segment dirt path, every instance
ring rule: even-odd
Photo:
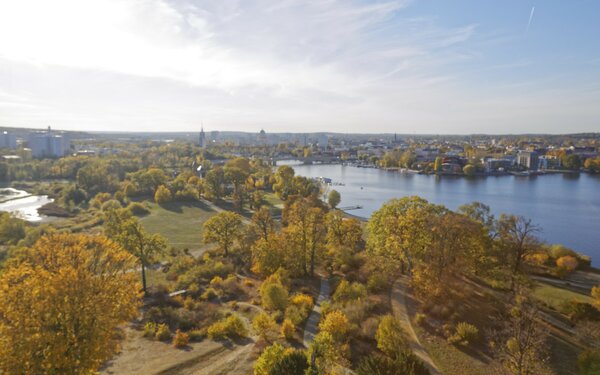
[[[402,324],[405,331],[408,335],[409,345],[412,351],[423,361],[430,371],[432,375],[441,375],[440,371],[426,350],[420,342],[415,332],[411,322],[407,307],[406,296],[408,285],[408,276],[400,276],[395,282],[392,289],[391,296],[392,308],[394,316],[398,318]]]
[[[321,318],[321,305],[324,301],[328,300],[329,294],[329,283],[327,279],[323,278],[322,277],[321,282],[319,295],[314,307],[308,319],[304,330],[303,343],[307,348],[314,338],[317,333],[318,327],[319,322]]]

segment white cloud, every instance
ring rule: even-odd
[[[486,111],[502,111],[503,104],[515,109],[514,116],[528,112],[511,100],[489,105],[458,80],[449,66],[472,59],[476,52],[461,47],[474,38],[479,27],[473,24],[441,27],[435,17],[404,17],[404,11],[411,1],[384,0],[376,2],[341,0],[222,0],[218,1],[160,0],[38,0],[0,1],[0,88],[26,101],[0,99],[0,125],[43,126],[48,123],[67,128],[133,129],[156,130],[191,130],[202,120],[213,128],[257,130],[265,125],[271,131],[296,131],[329,129],[333,131],[464,132],[489,115]],[[540,103],[551,99],[540,94]]]

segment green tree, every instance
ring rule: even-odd
[[[392,357],[407,349],[407,343],[404,331],[400,321],[392,315],[386,315],[381,320],[375,335],[377,346],[382,352],[391,357]]]
[[[273,186],[273,188],[279,198],[283,200],[287,199],[289,195],[293,194],[293,182],[295,173],[292,167],[283,165],[278,168],[275,174],[275,183]]]
[[[274,364],[269,373],[269,375],[304,375],[309,366],[307,358],[305,353],[301,350],[287,349],[284,353],[282,357]]]
[[[147,290],[146,271],[146,267],[153,263],[157,256],[163,253],[166,247],[166,240],[158,234],[151,234],[147,233],[136,217],[132,216],[131,212],[126,209],[112,209],[105,212],[104,221],[104,232],[106,236],[112,239],[137,258],[141,266],[142,285],[144,294]]]
[[[332,190],[328,195],[328,203],[332,209],[335,209],[339,204],[341,200],[341,196],[339,192],[335,190]]]
[[[214,200],[220,200],[223,195],[223,185],[225,181],[224,172],[222,168],[216,167],[208,172],[204,180],[204,184],[206,192],[208,198]]]
[[[566,154],[561,157],[561,162],[564,168],[571,170],[579,170],[581,167],[581,160],[579,156],[575,154]]]
[[[240,234],[242,227],[242,223],[241,216],[232,212],[224,211],[215,215],[206,221],[203,226],[203,242],[207,244],[217,242],[220,250],[227,256],[231,247]]]

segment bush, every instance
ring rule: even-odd
[[[288,292],[282,284],[278,283],[269,283],[263,288],[261,288],[261,292],[262,306],[267,309],[272,310],[278,310],[282,311],[286,308],[288,296]]]
[[[254,365],[254,375],[269,375],[274,366],[282,359],[285,351],[285,349],[281,344],[276,343],[268,347],[267,347],[256,361]]]
[[[360,335],[363,339],[370,340],[374,340],[380,321],[377,317],[370,317],[363,321],[360,325]]]
[[[220,339],[242,337],[246,337],[248,333],[245,324],[239,316],[234,314],[215,323],[208,327],[207,332],[209,338],[214,339]]]
[[[426,319],[427,319],[426,315],[422,313],[417,313],[415,316],[415,322],[418,326],[422,326],[426,323]]]
[[[138,202],[133,202],[128,205],[127,209],[129,210],[131,214],[137,216],[141,216],[146,215],[150,213],[150,210],[142,204]]]
[[[189,337],[190,341],[196,342],[200,342],[201,341],[205,338],[207,334],[206,330],[193,330],[188,332]]]
[[[411,352],[404,351],[394,358],[372,355],[364,359],[360,364],[357,370],[357,375],[384,375],[391,374],[414,375],[430,375],[429,371],[423,362]]]
[[[143,335],[144,337],[153,338],[155,337],[155,334],[157,330],[157,324],[153,322],[147,322],[144,327],[143,331]]]
[[[291,298],[290,303],[297,306],[302,309],[308,310],[308,311],[312,310],[314,306],[314,302],[312,297],[306,294],[305,294],[299,293],[301,294],[296,294]]]
[[[400,351],[406,349],[407,345],[405,334],[400,321],[392,315],[387,315],[382,318],[375,335],[377,346],[382,352],[391,357],[396,355]]]
[[[600,374],[600,351],[597,349],[587,349],[580,353],[577,358],[577,367],[580,375],[595,375]]]
[[[154,199],[156,203],[161,204],[167,203],[172,201],[173,198],[171,192],[166,186],[162,185],[157,188],[157,189],[154,196]]]
[[[281,336],[287,340],[291,340],[294,336],[295,332],[295,326],[291,320],[289,319],[284,319],[283,323],[281,325]]]
[[[335,293],[333,295],[333,299],[335,302],[344,303],[351,301],[363,299],[367,297],[367,289],[363,284],[355,282],[351,283],[345,280],[342,280],[336,289]]]
[[[270,332],[275,328],[276,324],[274,319],[268,314],[263,311],[255,316],[252,322],[252,326],[254,330],[258,333],[260,337],[266,340]]]
[[[457,324],[455,333],[448,338],[448,342],[452,344],[468,345],[474,343],[478,339],[479,335],[479,331],[477,327],[465,322],[461,322]]]
[[[215,299],[219,296],[218,295],[215,289],[211,288],[207,288],[203,294],[201,295],[201,299],[210,301]]]
[[[173,339],[173,346],[176,348],[182,348],[187,346],[190,340],[190,336],[186,333],[182,332],[178,329],[175,334],[174,338]]]
[[[305,310],[299,308],[295,305],[291,305],[286,308],[285,313],[285,318],[291,320],[295,325],[299,325],[307,319],[309,314],[305,312]]]
[[[308,361],[306,355],[303,351],[299,350],[287,349],[279,360],[275,362],[268,374],[271,375],[304,375],[309,366]]]
[[[156,331],[155,336],[157,340],[162,341],[166,341],[170,339],[171,337],[171,333],[169,329],[168,325],[163,323],[159,325]]]
[[[600,321],[600,313],[592,304],[582,302],[572,301],[563,306],[563,312],[574,322],[578,322],[583,320],[596,321]]]
[[[334,340],[339,342],[344,341],[347,334],[350,328],[349,322],[345,314],[338,310],[334,310],[327,314],[324,319],[319,325],[320,331],[329,333],[333,338]]]
[[[578,267],[578,263],[577,259],[573,256],[568,255],[560,257],[556,260],[556,264],[558,268],[557,273],[562,279],[571,273]]]
[[[380,292],[387,290],[390,286],[389,278],[382,273],[377,272],[368,277],[367,284],[367,288],[371,293],[375,293]]]

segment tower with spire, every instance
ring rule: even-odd
[[[199,136],[199,147],[204,148],[206,147],[206,138],[205,133],[203,129],[203,125],[202,124],[201,129]]]

